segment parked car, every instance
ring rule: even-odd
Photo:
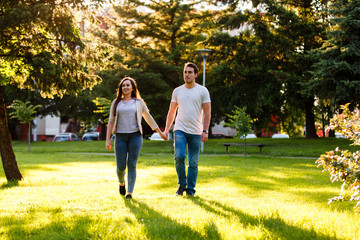
[[[212,132],[212,134],[211,138],[216,139],[221,139],[225,138],[225,134],[224,133],[216,132]]]
[[[254,134],[254,133],[250,133],[246,135],[246,139],[253,139],[258,137]],[[245,136],[243,135],[239,137],[241,138],[239,139],[245,139]]]
[[[159,133],[156,132],[152,134],[150,138],[149,136],[149,140],[162,141],[164,141],[164,139],[162,139]]]
[[[54,142],[71,141],[78,141],[81,139],[74,133],[58,133],[60,134],[56,134],[53,140]]]
[[[289,135],[287,134],[276,134],[272,135],[272,138],[289,138]]]
[[[346,138],[346,136],[345,136],[340,133],[335,133],[335,138]]]
[[[85,133],[82,137],[82,141],[99,141],[100,139],[100,133],[98,132],[87,132],[89,133]]]

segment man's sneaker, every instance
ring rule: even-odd
[[[126,199],[132,199],[132,195],[128,194],[127,196],[126,194]]]
[[[194,197],[195,193],[195,190],[193,190],[187,189],[186,191],[186,195],[192,197]]]
[[[119,189],[120,194],[124,196],[126,194],[126,190],[125,186],[126,185],[122,186],[120,184]]]
[[[186,188],[184,188],[180,186],[179,186],[178,190],[177,190],[175,195],[180,196],[182,196],[184,191],[186,191]]]

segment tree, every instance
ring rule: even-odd
[[[215,50],[211,57],[211,62],[215,62],[209,74],[210,81],[208,85],[215,111],[212,117],[217,123],[223,120],[227,113],[232,111],[233,106],[246,107],[249,115],[253,118],[260,119],[254,125],[255,132],[259,135],[262,130],[268,130],[271,119],[271,114],[277,116],[281,115],[281,110],[284,100],[281,94],[281,82],[277,80],[273,74],[269,74],[269,65],[271,61],[264,57],[264,48],[259,43],[260,39],[251,33],[251,31],[246,30],[238,35],[232,36],[227,33],[219,33],[211,36],[207,42],[209,47]],[[274,131],[279,131],[279,129],[271,129]]]
[[[27,129],[28,135],[27,133],[28,147],[28,152],[31,152],[31,146],[30,148],[31,138],[31,123],[35,116],[37,107],[38,109],[42,105],[38,105],[34,106],[29,103],[31,102],[25,102],[25,103],[19,100],[14,100],[12,104],[8,107],[13,109],[14,111],[10,113],[10,117],[18,119],[20,123],[25,124],[27,124]]]
[[[101,120],[102,128],[101,137],[104,141],[106,138],[106,125],[107,125],[110,112],[111,105],[112,101],[105,98],[96,98],[96,99],[92,101],[96,104],[97,108],[97,109],[93,112],[101,115]]]
[[[109,99],[113,99],[116,87],[123,76],[130,76],[137,80],[138,86],[142,95],[152,112],[153,116],[160,126],[166,123],[164,117],[167,113],[167,108],[163,107],[169,103],[172,90],[183,83],[182,74],[182,69],[185,62],[197,60],[201,63],[201,59],[197,57],[196,50],[200,42],[205,39],[204,34],[209,32],[215,25],[216,15],[206,11],[199,11],[194,8],[195,4],[200,2],[175,0],[167,1],[145,1],[132,0],[120,2],[114,6],[114,13],[109,13],[111,17],[106,18],[106,22],[109,28],[103,31],[95,31],[94,35],[113,48],[109,53],[109,57],[112,61],[111,67],[100,74],[103,78],[103,83],[111,88],[95,87],[94,91],[105,92],[97,95]],[[108,89],[114,90],[108,94]]]
[[[99,61],[98,50],[93,46],[82,41],[77,25],[74,11],[89,8],[81,0],[62,0],[58,1],[48,0],[39,1],[35,0],[22,1],[18,0],[2,0],[0,4],[0,130],[0,150],[5,174],[8,181],[21,180],[22,176],[17,166],[15,155],[12,148],[11,138],[8,128],[4,101],[3,86],[10,84],[16,85],[20,88],[37,89],[43,97],[52,97],[56,95],[62,96],[66,93],[75,93],[83,89],[92,87],[100,81],[99,77],[95,75],[96,68],[94,64]],[[99,3],[103,0],[96,0],[95,3]]]
[[[253,99],[248,102],[256,103],[255,108],[259,114],[263,113],[262,108],[264,106],[271,110],[276,109],[274,113],[281,117],[282,121],[288,118],[288,114],[282,110],[287,109],[294,109],[301,108],[306,116],[306,138],[316,138],[314,111],[314,95],[303,86],[310,78],[309,71],[315,60],[309,56],[310,50],[315,49],[322,44],[322,33],[325,28],[322,18],[322,13],[316,6],[322,2],[309,0],[297,1],[282,1],[264,0],[262,1],[253,1],[254,7],[261,3],[261,8],[256,10],[234,11],[239,1],[220,1],[230,3],[230,10],[220,21],[222,28],[230,30],[238,29],[246,24],[249,30],[241,32],[239,36],[223,38],[223,33],[216,34],[211,44],[218,46],[230,44],[231,48],[225,54],[224,65],[229,65],[226,83],[245,88],[250,81],[255,87],[247,98]],[[264,99],[258,98],[264,93],[268,93],[269,97]],[[252,116],[261,119],[262,115]]]
[[[245,140],[244,151],[246,157],[246,138],[248,134],[251,130],[251,124],[255,121],[251,119],[251,117],[246,112],[246,107],[242,108],[235,106],[235,109],[231,112],[234,114],[230,115],[230,114],[227,115],[229,118],[227,123],[225,123],[225,126],[230,127],[236,130],[237,132],[236,137],[239,138],[243,137]]]
[[[335,107],[347,103],[360,104],[360,40],[359,36],[360,28],[360,16],[359,12],[360,4],[359,0],[348,1],[346,0],[334,0],[330,6],[330,20],[331,26],[328,32],[328,38],[320,48],[314,51],[314,58],[320,60],[313,66],[313,76],[309,84],[310,89],[323,101],[328,105]]]

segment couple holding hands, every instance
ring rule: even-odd
[[[195,82],[198,72],[198,67],[193,63],[189,62],[184,65],[183,77],[185,83],[173,90],[172,97],[167,117],[165,131],[161,131],[151,115],[144,101],[141,97],[134,79],[126,77],[120,81],[117,91],[117,95],[111,105],[108,128],[106,138],[106,148],[110,151],[112,147],[110,138],[112,134],[116,134],[114,143],[116,163],[116,169],[119,182],[119,192],[128,199],[132,198],[136,177],[136,167],[143,140],[142,135],[143,131],[141,126],[142,116],[153,130],[157,131],[164,140],[168,140],[168,136],[169,130],[175,119],[174,132],[174,152],[175,165],[179,185],[175,195],[182,195],[185,190],[187,195],[194,196],[198,170],[198,164],[201,142],[207,141],[211,115],[211,102],[208,90]],[[188,149],[188,170],[186,175],[185,159],[186,157],[186,146]],[[128,169],[127,182],[127,192],[125,184],[125,172],[126,168]]]

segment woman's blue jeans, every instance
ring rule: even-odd
[[[195,188],[197,179],[198,171],[198,162],[200,150],[201,142],[201,135],[189,134],[176,129],[174,138],[175,152],[174,159],[175,157],[175,165],[178,177],[178,183],[181,187],[186,188],[188,193],[195,193]],[[186,147],[188,147],[188,159],[189,163],[187,175],[186,174],[185,160],[186,156]]]
[[[128,168],[128,193],[132,193],[135,185],[136,177],[136,167],[138,158],[142,145],[143,140],[142,136],[140,132],[136,132],[134,133],[117,133],[115,140],[115,150],[116,162],[117,170],[116,168],[118,178],[120,183],[124,183],[124,179],[126,167]]]

